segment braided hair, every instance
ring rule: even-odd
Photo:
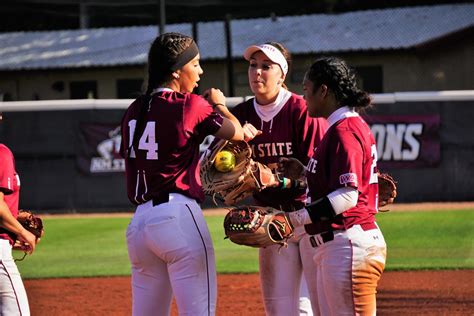
[[[349,68],[345,61],[336,57],[322,57],[324,58],[317,59],[311,66],[306,75],[306,78],[312,82],[315,90],[323,84],[333,91],[335,97],[339,104],[339,105],[344,106],[356,107],[356,110],[369,106],[371,103],[370,95],[366,92],[358,88],[355,74],[351,68]]]
[[[128,156],[130,157],[131,149],[139,141],[139,136],[143,133],[146,113],[149,109],[151,104],[153,90],[161,86],[165,86],[173,79],[172,74],[175,71],[171,68],[175,65],[179,55],[189,47],[193,42],[192,38],[183,34],[170,32],[162,34],[155,39],[151,45],[148,55],[148,63],[147,67],[148,75],[148,80],[145,94],[140,97],[140,112],[137,121],[135,130],[131,144],[129,144]]]

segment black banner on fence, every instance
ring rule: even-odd
[[[115,172],[125,172],[124,158],[123,160],[119,154],[121,139],[120,126],[116,124],[96,124],[84,123],[80,125],[81,141],[82,150],[78,155],[78,164],[79,168],[83,173],[90,174],[101,174]]]
[[[375,138],[378,152],[378,165],[383,169],[387,168],[436,167],[440,162],[440,139],[439,135],[440,119],[439,115],[371,115],[364,117],[370,126]],[[121,172],[125,170],[124,161],[119,154],[121,138],[120,127],[116,124],[85,124],[80,125],[82,149],[78,156],[78,167],[85,174],[102,174],[116,172]]]
[[[440,138],[439,134],[440,124],[440,117],[437,113],[436,115],[372,115],[364,117],[367,122],[370,126],[376,141],[378,157],[378,166],[383,168],[437,167],[440,162]]]

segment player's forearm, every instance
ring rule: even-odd
[[[356,205],[358,197],[358,193],[356,189],[351,187],[344,187],[330,193],[326,196],[308,205],[304,208],[297,211],[289,213],[290,220],[295,227],[323,220],[331,219]]]
[[[230,123],[232,123],[234,130],[234,136],[231,140],[243,140],[244,138],[244,134],[243,129],[239,121],[229,110],[224,104],[218,103],[214,106],[214,110],[230,121]]]
[[[13,233],[17,235],[21,235],[25,229],[23,227],[15,218],[11,213],[11,212],[8,206],[5,202],[3,197],[4,197],[3,193],[0,193],[0,226]]]

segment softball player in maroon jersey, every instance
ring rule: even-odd
[[[253,159],[265,164],[271,168],[276,168],[280,157],[294,157],[304,162],[308,162],[313,152],[314,145],[320,141],[328,125],[324,119],[313,119],[308,116],[306,104],[303,98],[287,90],[284,84],[291,60],[289,52],[279,43],[271,42],[247,48],[244,54],[245,59],[249,61],[248,75],[250,87],[255,97],[233,108],[232,113],[238,118],[244,129],[244,137],[253,149]],[[299,282],[302,278],[301,245],[299,241],[305,233],[303,227],[299,227],[285,250],[275,246],[259,249],[260,274],[263,296],[267,315],[313,315],[304,278],[301,287]],[[282,178],[280,187],[267,189],[254,195],[254,199],[257,204],[287,210],[296,210],[304,206],[306,187],[297,187],[298,182],[292,182]]]
[[[307,72],[303,83],[305,96],[310,116],[327,118],[329,127],[321,142],[315,150],[314,155],[307,165],[306,171],[309,193],[312,203],[300,210],[289,214],[290,219],[295,226],[310,224],[307,230],[310,235],[308,242],[318,249],[312,259],[316,276],[316,284],[309,284],[314,311],[317,307],[320,315],[376,315],[376,287],[384,269],[386,256],[386,245],[382,234],[375,221],[375,215],[378,211],[377,154],[374,138],[369,127],[357,112],[370,105],[370,96],[356,86],[355,76],[343,60],[330,57],[316,60]],[[289,168],[282,160],[282,169]]]
[[[178,33],[167,33],[158,37],[151,46],[148,58],[148,86],[146,94],[133,102],[124,115],[122,122],[122,154],[125,158],[128,197],[137,207],[126,233],[129,256],[132,268],[132,305],[133,315],[169,315],[172,298],[174,293],[180,315],[214,315],[217,289],[214,251],[210,235],[198,202],[202,201],[204,197],[199,178],[199,145],[205,137],[212,134],[224,139],[243,140],[243,132],[238,120],[226,109],[224,96],[218,89],[210,89],[204,93],[208,100],[192,93],[203,72],[199,63],[199,51],[192,38]]]
[[[30,254],[34,251],[36,243],[36,239],[34,235],[25,229],[16,219],[18,211],[20,184],[19,177],[15,169],[15,163],[13,154],[7,146],[0,144],[0,315],[30,315],[27,295],[21,277],[12,255],[12,248],[15,244],[15,240],[19,242],[14,249],[20,249]],[[0,112],[0,122],[3,116]]]

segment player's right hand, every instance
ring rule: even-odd
[[[20,242],[19,247],[19,249],[31,255],[34,251],[37,243],[36,236],[27,230],[26,229],[22,229],[22,231],[17,236],[18,241]]]
[[[245,123],[242,127],[244,134],[244,141],[248,142],[255,138],[257,136],[262,134],[262,131],[257,129],[253,125],[249,123]]]
[[[218,103],[225,105],[226,103],[226,98],[222,91],[218,89],[213,88],[207,89],[209,90],[204,91],[202,96],[212,105],[214,105]]]

